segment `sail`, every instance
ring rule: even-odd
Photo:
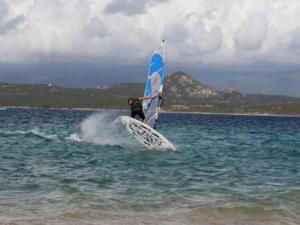
[[[161,96],[164,84],[164,71],[163,46],[162,44],[162,49],[153,53],[151,58],[146,84],[145,90],[144,97],[148,97],[155,96],[154,98],[150,99],[145,99],[143,103],[143,109],[147,119],[147,124],[151,127],[155,129],[157,124],[158,115],[162,99]]]

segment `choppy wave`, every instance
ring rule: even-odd
[[[33,129],[28,132],[28,134],[32,134],[38,136],[38,137],[50,140],[54,140],[57,139],[57,135],[53,134],[48,134],[43,132],[36,128],[37,129]]]
[[[32,129],[27,131],[20,130],[12,131],[5,131],[1,130],[0,133],[1,136],[16,136],[20,135],[27,136],[34,136],[45,139],[50,140],[55,140],[57,139],[57,135],[53,134],[48,134],[41,131],[37,128]]]
[[[119,113],[95,113],[80,111],[31,110],[9,109],[1,114],[0,123],[0,225],[5,224],[27,225],[42,224],[64,225],[69,224],[81,225],[102,224],[108,225],[119,224],[134,225],[139,224],[194,225],[211,224],[230,225],[234,224],[259,225],[300,225],[300,156],[299,152],[300,140],[300,118],[282,118],[200,115],[161,114],[159,130],[181,147],[175,152],[140,151],[141,148],[133,148],[135,141],[122,126],[118,118]]]

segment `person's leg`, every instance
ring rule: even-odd
[[[131,118],[135,118],[136,117],[136,113],[133,111],[131,111],[131,115],[130,116]]]
[[[145,115],[143,111],[140,111],[140,116],[142,120],[143,123],[147,123],[147,120]]]

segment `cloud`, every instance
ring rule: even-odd
[[[0,24],[0,35],[12,30],[15,30],[17,26],[25,21],[25,16],[23,15],[19,15],[14,18],[2,24]]]
[[[92,17],[88,22],[84,30],[84,31],[88,37],[94,37],[96,36],[101,37],[105,37],[108,33],[108,29],[106,25],[97,17]]]
[[[109,65],[138,65],[147,62],[150,52],[157,47],[162,39],[166,39],[167,47],[167,58],[169,62],[175,64],[179,62],[190,66],[239,65],[261,62],[298,65],[300,61],[299,48],[300,44],[299,25],[296,21],[300,21],[300,2],[293,0],[283,0],[279,1],[267,0],[262,2],[246,0],[213,0],[190,0],[188,4],[183,0],[164,1],[154,0],[141,0],[137,1],[129,0],[74,0],[70,1],[60,0],[14,0],[8,1],[0,0],[0,63],[32,63],[53,61],[60,62],[70,62],[81,61]]]
[[[190,50],[194,55],[201,54],[201,55],[214,52],[220,49],[222,43],[222,39],[223,35],[220,27],[216,26],[214,26],[209,30],[205,28],[205,24],[201,21],[198,21],[192,29],[191,31]],[[191,46],[195,46],[194,48]]]
[[[0,24],[4,19],[5,17],[8,13],[8,9],[7,4],[3,1],[5,0],[0,0]]]
[[[185,56],[191,58],[191,60],[199,60],[199,57],[203,57],[205,55],[213,53],[219,50],[221,46],[222,42],[223,34],[220,27],[214,26],[209,29],[206,28],[202,20],[198,20],[189,28],[183,24],[177,23],[166,26],[163,33],[163,37],[167,39],[171,49],[176,49],[172,52],[174,58],[172,59],[179,62],[182,61],[182,57]]]
[[[293,31],[293,35],[292,42],[291,41],[292,48],[300,49],[300,26],[298,27]]]
[[[139,1],[133,0],[113,0],[113,1],[109,3],[106,7],[104,11],[107,13],[111,13],[112,14],[117,13],[121,13],[125,15],[133,15],[142,14],[146,12],[147,8],[156,4],[157,3],[167,1],[165,0],[137,0]]]
[[[235,45],[237,48],[245,50],[255,50],[261,48],[263,43],[266,39],[268,31],[268,23],[265,17],[261,15],[252,15],[248,20],[241,25],[237,30],[234,37]]]
[[[126,15],[130,15],[141,14],[145,12],[146,3],[147,3],[146,1],[142,0],[137,1],[129,0],[115,0],[110,3],[109,3],[105,9],[105,12],[108,13],[122,13]]]
[[[169,25],[164,28],[163,37],[171,43],[175,44],[179,44],[184,42],[188,36],[189,34],[189,29],[185,26],[182,24],[178,23],[174,23]]]

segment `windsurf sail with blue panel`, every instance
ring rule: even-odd
[[[148,72],[145,90],[144,97],[149,97],[154,96],[154,98],[148,99],[143,100],[143,110],[147,119],[147,125],[156,130],[156,128],[160,107],[162,103],[162,93],[165,80],[164,70],[164,40],[160,49],[160,50],[153,52],[152,55]]]

